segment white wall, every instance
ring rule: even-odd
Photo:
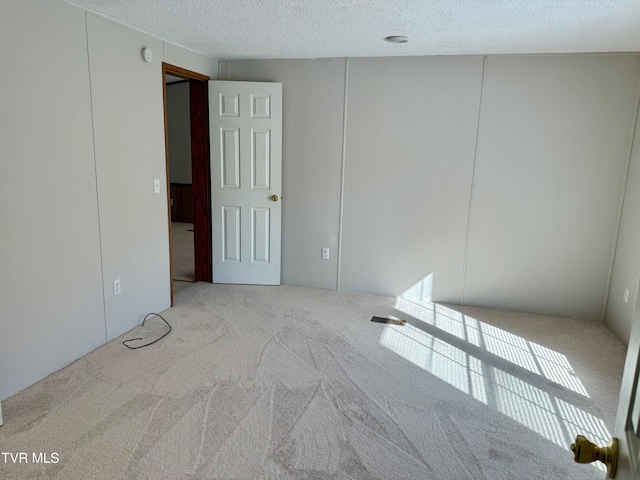
[[[459,303],[464,257],[464,251],[481,88],[483,58],[446,58],[370,59],[349,60],[349,85],[347,101],[347,130],[341,285],[343,290],[398,296],[429,275],[433,286],[432,296],[440,301]]]
[[[606,319],[608,325],[617,336],[626,341],[630,335],[633,319],[633,313],[638,297],[640,266],[640,207],[640,155],[640,123],[636,123],[635,141],[633,146],[622,215],[613,273],[607,306]],[[624,303],[623,298],[625,287],[629,289],[628,301]]]
[[[172,64],[214,76],[218,74],[216,62],[55,1],[9,0],[0,3],[0,55],[3,67],[0,77],[0,142],[4,149],[0,179],[0,218],[3,228],[0,262],[0,399],[6,398],[69,363],[136,325],[145,312],[162,310],[169,305],[168,215],[166,191],[153,195],[153,178],[160,178],[165,190],[165,169],[161,63],[165,49]],[[141,46],[150,46],[156,55],[154,62],[146,65],[140,55]],[[112,296],[112,279],[121,278],[123,293],[117,297]]]
[[[608,283],[635,112],[640,66],[638,56],[622,55],[510,57],[489,57],[486,64],[475,175],[474,179],[465,285],[462,302],[466,304],[513,309],[588,319],[603,319]]]
[[[83,12],[61,7],[58,3],[17,0],[7,0],[0,3],[0,56],[2,63],[0,98],[0,144],[2,148],[0,183],[0,222],[2,226],[0,263],[0,400],[31,384],[92,350],[105,341],[105,316],[103,302],[98,218],[85,20]]]
[[[218,79],[218,60],[211,59],[199,54],[169,42],[163,42],[163,48],[164,56],[163,61],[168,64],[209,76],[213,80]]]
[[[283,245],[283,263],[294,257],[285,283],[334,288],[309,266],[316,252],[305,250],[305,242],[317,237],[316,225],[340,225],[340,211],[334,207],[344,180],[344,201],[340,287],[349,290],[398,296],[420,281],[423,295],[437,301],[458,302],[588,319],[603,319],[635,111],[640,70],[637,55],[585,55],[488,57],[483,71],[483,58],[349,59],[346,104],[337,104],[345,77],[341,70],[322,69],[332,61],[222,61],[221,70],[232,80],[282,81],[284,95],[294,90],[298,101],[285,107],[284,147],[294,159],[312,155],[312,166],[290,171],[283,189],[306,188],[318,181],[330,202],[325,206],[318,191],[313,191],[293,222],[283,223],[284,235],[300,240]],[[318,146],[297,142],[322,131],[331,146],[339,145],[343,135],[338,127],[345,119],[336,115],[342,107],[347,113],[345,175],[341,178],[323,176],[322,169],[335,172],[342,159],[337,147],[318,155]],[[303,100],[307,88],[322,100],[313,122],[304,122],[310,112]],[[320,74],[325,87],[318,92],[313,79]]]
[[[144,63],[139,52],[144,46],[161,53],[162,42],[135,31],[92,16],[87,16],[98,188],[98,195],[102,245],[105,304],[108,340],[118,336],[135,326],[147,313],[168,308],[170,304],[168,225],[166,215],[166,187],[161,194],[153,194],[153,179],[159,179],[162,186],[166,185],[163,108],[161,100],[162,94],[162,71],[160,62]],[[121,280],[122,294],[113,296],[113,282],[116,278]]]
[[[192,184],[191,146],[190,121],[190,90],[188,82],[166,84],[167,124],[170,173],[170,183]]]

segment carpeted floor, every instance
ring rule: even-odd
[[[172,258],[173,280],[194,282],[195,280],[194,234],[193,229],[194,227],[192,223],[172,222],[171,227],[172,251]]]
[[[189,287],[190,286],[195,282],[191,281],[187,282],[187,281],[174,280],[173,283],[173,290],[174,294],[185,288]]]
[[[292,287],[227,286],[197,283],[176,293],[174,307],[163,314],[174,328],[170,335],[146,349],[128,350],[119,342],[139,335],[150,340],[164,331],[159,319],[123,336],[3,402],[5,426],[0,427],[1,451],[28,453],[28,465],[0,461],[0,479],[91,479],[374,479],[604,479],[604,471],[592,465],[575,464],[568,446],[577,432],[605,445],[612,429],[626,348],[602,324],[481,309],[449,307],[411,299],[397,299]],[[407,319],[405,327],[369,322],[372,315]],[[57,454],[58,463],[32,464],[33,453]]]

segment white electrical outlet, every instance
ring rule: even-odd
[[[119,295],[121,292],[121,284],[120,279],[118,279],[113,281],[113,292],[114,296]]]
[[[628,303],[629,292],[629,288],[625,287],[624,289],[623,298],[624,303]]]
[[[160,180],[158,179],[154,179],[154,193],[160,193]]]
[[[322,248],[322,259],[328,260],[329,258],[329,248]]]

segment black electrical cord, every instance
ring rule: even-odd
[[[150,316],[154,315],[159,317],[168,325],[169,329],[166,333],[157,339],[149,343],[142,345],[130,347],[127,343],[135,341],[142,340],[142,338],[135,338],[123,341],[122,344],[130,349],[139,349],[153,344],[165,337],[171,332],[172,328],[170,324],[160,315],[156,313],[150,313],[145,316],[141,325],[144,326],[146,319]]]

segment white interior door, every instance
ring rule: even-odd
[[[209,81],[209,113],[210,125],[212,200],[213,283],[254,284],[280,285],[281,237],[282,113],[282,83],[220,81]]]
[[[632,330],[629,342],[619,401],[614,433],[614,437],[618,438],[618,448],[619,446],[616,480],[623,480],[640,479],[640,390],[639,386],[640,336],[640,301],[634,311]]]

